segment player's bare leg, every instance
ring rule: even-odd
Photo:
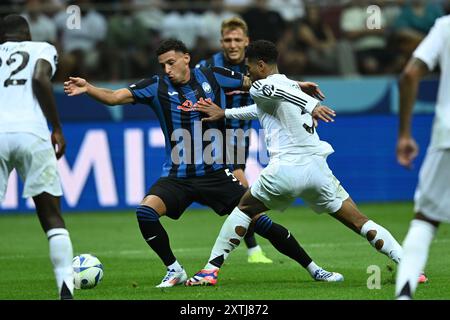
[[[424,270],[428,257],[429,249],[432,241],[439,226],[439,222],[430,219],[420,213],[417,213],[411,223],[407,234],[403,244],[403,255],[398,267],[396,281],[396,297],[401,300],[412,299],[417,287],[417,283],[416,279],[421,276],[422,269]]]
[[[402,249],[400,245],[391,234],[388,230],[377,224],[361,213],[351,198],[350,197],[343,202],[341,208],[335,213],[330,215],[354,231],[367,239],[374,248],[386,255],[395,262],[398,263],[402,255]]]
[[[176,285],[184,283],[187,279],[187,275],[184,269],[174,255],[170,245],[168,234],[158,219],[167,213],[167,209],[165,204],[161,198],[155,195],[149,195],[145,197],[136,211],[137,218],[142,236],[147,243],[155,252],[160,258],[167,268],[167,272],[166,275],[157,287],[172,287]]]
[[[261,248],[257,243],[254,232],[254,224],[252,223],[249,228],[244,238],[245,243],[247,247],[248,259],[248,263],[274,263],[271,259],[267,258]],[[233,175],[239,180],[243,187],[247,189],[249,188],[249,184],[246,177],[243,169],[240,168],[233,171]]]
[[[315,264],[309,256],[299,244],[293,235],[284,227],[274,222],[267,216],[262,213],[269,210],[261,201],[252,196],[249,189],[241,199],[239,204],[228,217],[223,225],[212,251],[209,261],[202,270],[195,275],[186,282],[187,286],[208,285],[215,285],[217,281],[218,271],[231,251],[240,244],[251,222],[255,224],[255,231],[260,235],[269,240],[274,247],[280,252],[296,261],[304,267],[316,281],[321,281],[334,282],[343,281],[343,275],[336,273],[327,271]]]
[[[70,238],[60,211],[60,198],[44,192],[44,193],[33,197],[40,223],[49,240],[49,249],[50,257],[53,267],[60,299],[64,300],[73,299],[74,282],[73,277],[73,270],[72,266],[73,252],[72,244]]]

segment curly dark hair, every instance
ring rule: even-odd
[[[250,43],[246,50],[246,57],[250,60],[261,60],[268,64],[272,64],[277,63],[278,55],[278,51],[274,43],[266,40],[258,40]]]
[[[156,51],[156,53],[158,56],[165,53],[173,50],[176,52],[189,53],[189,52],[186,46],[182,41],[175,39],[168,39],[163,41],[162,41]]]

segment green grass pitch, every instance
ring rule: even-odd
[[[290,230],[318,264],[329,270],[338,271],[344,275],[345,281],[341,283],[319,283],[312,280],[307,272],[294,262],[277,252],[266,239],[257,238],[267,255],[274,260],[274,264],[247,264],[245,246],[241,245],[229,258],[219,274],[219,281],[216,287],[178,287],[166,289],[155,289],[165,273],[165,269],[157,256],[141,238],[134,212],[68,213],[64,215],[72,240],[75,254],[90,253],[97,255],[103,264],[105,273],[103,280],[96,288],[87,290],[76,290],[76,299],[83,300],[139,300],[143,299],[156,300],[233,300],[237,299],[278,300],[313,299],[392,299],[394,294],[395,265],[386,257],[373,249],[368,242],[327,215],[317,215],[304,207],[294,207],[283,213],[275,212],[269,213],[272,219],[284,225]],[[20,215],[0,215],[0,267],[2,271],[0,279],[0,300],[28,299],[57,299],[56,287],[48,254],[48,243],[34,214]],[[189,210],[177,222],[164,217],[161,221],[168,231],[175,254],[190,276],[204,266],[224,218],[219,217],[210,210]],[[450,278],[448,274],[450,226],[442,225],[432,246],[426,271],[430,281],[426,284],[421,285],[416,295],[416,299],[449,299]],[[412,204],[408,203],[360,205],[365,214],[391,231],[398,240],[402,241],[407,231],[412,212]],[[368,266],[377,265],[381,271],[381,285],[379,289],[368,289],[367,282],[372,273],[368,273]]]

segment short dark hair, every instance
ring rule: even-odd
[[[257,40],[250,43],[246,50],[246,57],[250,60],[261,60],[268,64],[272,64],[277,63],[278,55],[278,51],[274,43],[266,40]]]
[[[189,53],[189,52],[186,46],[182,41],[175,39],[169,39],[162,41],[156,51],[157,56],[173,50],[174,51],[176,52]]]
[[[6,40],[12,36],[16,36],[18,35],[26,37],[30,37],[30,31],[29,26],[27,20],[23,17],[19,15],[15,14],[11,14],[4,17],[2,21],[2,25],[1,30],[3,34],[2,37]]]

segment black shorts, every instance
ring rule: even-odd
[[[242,156],[239,152],[243,152],[242,147],[235,145],[228,146],[229,149],[234,149],[232,150],[228,150],[227,157],[227,163],[229,164],[233,171],[235,170],[242,169],[244,172],[246,167],[246,162],[249,156],[249,146],[247,143],[244,150],[244,159],[238,159],[243,157]]]
[[[238,205],[240,198],[245,194],[246,190],[236,178],[232,174],[230,169],[222,169],[203,176],[187,178],[183,178],[163,177],[157,180],[155,184],[150,189],[147,195],[155,195],[162,199],[167,209],[166,215],[173,219],[179,219],[183,213],[194,201],[213,209],[219,215],[228,215]]]
[[[246,167],[246,164],[235,164],[231,165],[233,171],[240,169],[243,171],[245,171]]]

